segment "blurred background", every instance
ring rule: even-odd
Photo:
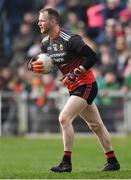
[[[131,0],[68,0],[0,0],[0,135],[4,136],[33,134],[44,133],[58,133],[61,131],[59,126],[58,117],[60,111],[68,98],[68,91],[58,80],[59,72],[56,68],[51,74],[39,76],[27,71],[26,66],[28,60],[35,55],[39,54],[41,51],[40,47],[41,45],[42,36],[37,25],[38,21],[39,10],[45,7],[50,7],[55,8],[61,13],[61,26],[81,35],[86,43],[98,53],[99,60],[93,68],[99,87],[99,93],[95,101],[98,106],[104,122],[108,130],[113,133],[117,133],[127,134],[131,133],[131,50]],[[89,133],[90,131],[84,122],[78,117],[73,123],[75,131],[81,133]]]

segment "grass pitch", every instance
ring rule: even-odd
[[[117,172],[110,172],[106,173],[100,172],[101,167],[105,164],[105,158],[101,149],[97,142],[96,138],[86,136],[88,138],[76,138],[73,151],[72,161],[73,165],[73,169],[72,173],[54,173],[50,172],[50,167],[57,164],[61,159],[62,154],[63,156],[63,147],[61,138],[45,138],[33,139],[21,137],[13,138],[6,137],[0,138],[0,178],[3,179],[131,179],[131,137],[113,138],[113,146],[114,146],[121,164],[121,170]]]

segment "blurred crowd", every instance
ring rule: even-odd
[[[61,14],[61,26],[81,35],[86,43],[90,46],[97,52],[99,59],[98,64],[94,67],[94,71],[100,89],[122,89],[122,91],[126,93],[131,87],[131,11],[131,0],[121,1],[123,0],[91,0],[93,1],[86,0],[81,2],[80,0],[27,0],[0,0],[1,26],[0,25],[1,32],[1,41],[2,39],[0,58],[1,63],[0,70],[1,68],[0,77],[0,89],[6,91],[15,91],[20,94],[23,90],[29,91],[31,98],[36,85],[40,90],[40,96],[44,97],[43,94],[46,96],[49,92],[57,89],[57,83],[55,79],[57,74],[56,71],[49,75],[41,77],[28,73],[25,66],[28,59],[35,55],[39,54],[42,50],[40,49],[42,36],[37,26],[39,10],[44,7],[52,7],[58,9]]]
[[[39,29],[37,25],[38,21],[39,10],[45,7],[50,7],[55,8],[61,13],[61,26],[81,35],[86,43],[98,54],[99,61],[97,63],[93,68],[94,73],[98,83],[99,89],[105,91],[105,96],[96,100],[98,104],[102,104],[106,105],[111,104],[113,100],[107,96],[107,91],[112,90],[117,90],[126,95],[131,89],[131,0],[81,0],[83,1],[77,0],[0,0],[0,58],[0,91],[13,92],[18,94],[27,93],[30,100],[33,100],[38,106],[42,106],[45,104],[46,98],[49,94],[55,91],[65,93],[67,92],[57,79],[59,72],[56,68],[51,74],[39,76],[27,71],[26,64],[29,59],[35,55],[41,53],[41,39],[44,37],[40,33]]]

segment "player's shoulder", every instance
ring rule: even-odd
[[[65,29],[61,29],[60,33],[60,37],[66,41],[68,41],[73,37],[77,35],[77,34],[74,33],[70,31]]]
[[[45,36],[42,40],[42,44],[44,44],[49,41],[49,35]]]

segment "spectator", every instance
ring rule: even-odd
[[[124,82],[122,87],[121,90],[124,94],[125,95],[129,92],[131,92],[131,57],[129,57],[127,64],[124,70]]]
[[[97,38],[96,41],[98,44],[101,44],[105,42],[106,41],[109,45],[110,43],[110,48],[113,49],[114,49],[115,39],[115,27],[116,23],[115,19],[108,19],[107,21],[106,19],[104,32],[101,32]]]
[[[124,26],[123,25],[119,20],[115,25],[115,34],[114,32],[115,37],[120,36],[125,36]]]
[[[102,92],[103,96],[101,100],[102,104],[109,106],[112,106],[116,104],[117,103],[117,99],[112,98],[114,97],[109,97],[108,94],[110,91],[111,90],[119,90],[119,86],[120,87],[118,83],[117,84],[117,80],[115,74],[116,73],[111,72],[107,72],[104,77],[105,82],[103,87]]]
[[[9,1],[11,0],[6,0],[4,5],[5,15],[6,15],[4,21],[4,44],[5,56],[10,59],[12,55],[12,51],[11,47],[12,41],[14,37],[18,32],[19,28],[23,21],[23,19],[24,13],[30,10],[31,10],[32,6],[30,5],[33,4],[33,0],[24,1],[22,0],[15,0]]]
[[[124,24],[126,24],[131,21],[131,0],[128,0],[126,6],[126,8],[121,11],[119,15],[119,17],[120,21]]]
[[[80,21],[76,14],[73,12],[69,12],[67,18],[67,24],[66,22],[64,26],[66,29],[70,29],[75,33],[77,33],[78,29],[82,23],[82,21]]]
[[[122,5],[120,0],[107,0],[105,11],[104,15],[105,13],[105,17],[106,21],[108,19],[114,19],[118,20],[119,18],[119,14],[123,9],[124,7]]]
[[[114,56],[115,68],[117,77],[118,77],[120,83],[122,83],[123,82],[124,70],[128,60],[129,56],[129,52],[125,38],[126,37],[120,36],[119,35],[116,39],[116,45],[115,43],[116,49],[116,54]]]
[[[131,57],[129,57],[127,61],[127,63],[124,70],[124,76],[125,78],[129,76],[130,76],[131,72]]]
[[[40,77],[36,76],[34,76],[31,81],[31,90],[29,94],[29,123],[28,121],[29,131],[32,132],[38,132],[41,125],[41,123],[43,120],[43,106],[45,103],[46,98],[45,89],[44,89],[42,81]]]
[[[131,50],[131,23],[130,23],[124,27],[125,36],[127,44],[129,50]]]
[[[42,77],[43,85],[45,89],[46,96],[48,96],[48,94],[56,90],[57,89],[55,80],[52,74],[49,74],[45,75]]]
[[[99,66],[97,66],[93,68],[93,72],[96,78],[98,85],[99,90],[100,92],[102,88],[103,89],[105,82],[104,77],[102,73],[101,67]],[[101,96],[100,98],[99,93],[95,99],[96,104],[99,106],[102,104],[101,100]]]
[[[3,88],[1,88],[5,91],[10,91],[11,90],[9,86],[9,83],[12,81],[13,77],[13,73],[9,67],[5,68],[4,68],[1,73],[1,77],[3,81]]]
[[[26,55],[26,53],[29,48],[32,44],[34,40],[35,39],[34,34],[32,31],[32,25],[28,23],[23,23],[20,27],[20,32],[15,36],[13,46],[13,51],[14,55],[10,64],[11,67],[15,67],[20,65],[24,63]]]
[[[104,6],[105,5],[97,3],[95,4],[89,8],[88,8],[86,13],[87,15],[87,19],[88,23],[87,21],[88,32],[89,36],[93,39],[96,39],[103,30],[104,24],[104,18],[103,14]]]
[[[101,57],[101,67],[102,65],[101,69],[103,74],[105,74],[107,72],[113,71],[114,73],[114,69],[115,69],[113,65],[113,61],[111,55],[108,53],[103,53]]]

